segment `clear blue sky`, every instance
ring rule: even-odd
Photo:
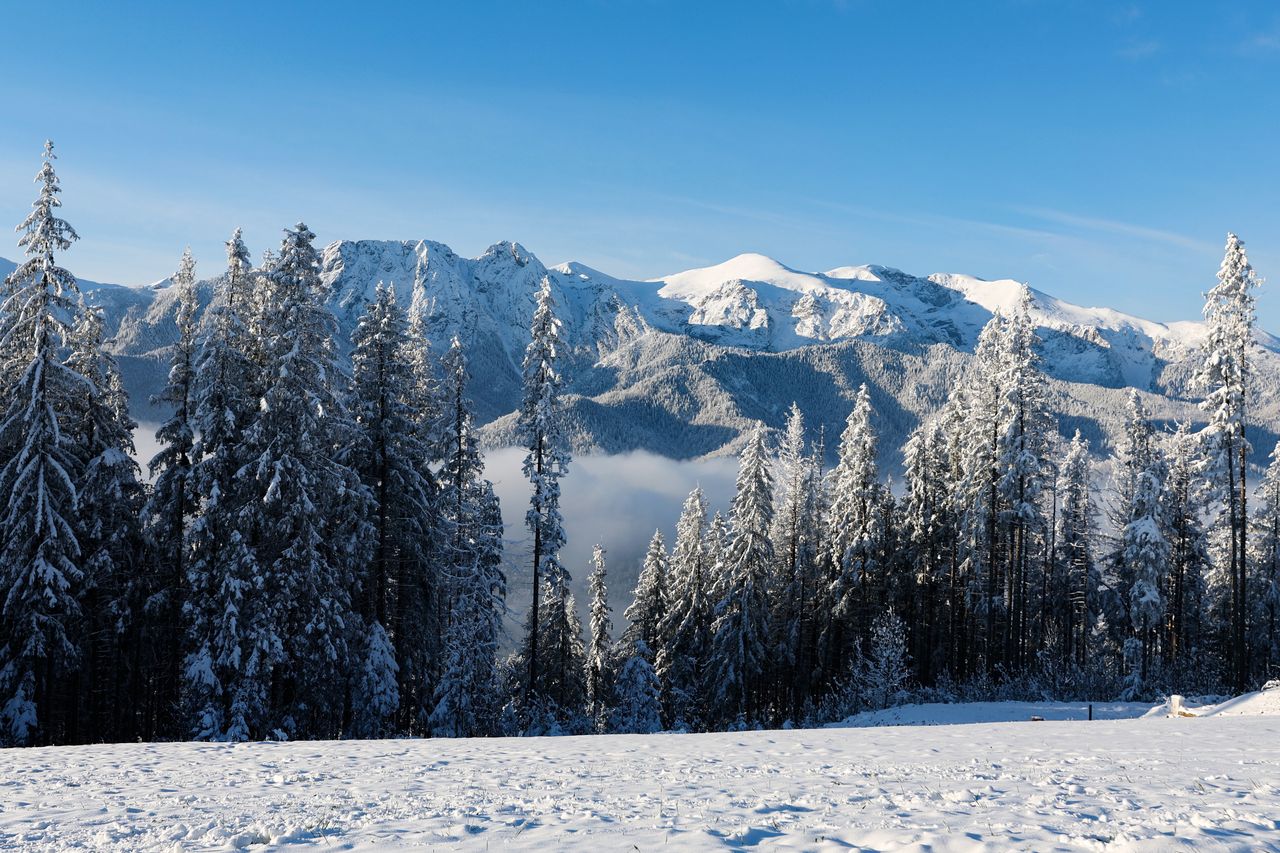
[[[238,223],[255,253],[278,240],[279,228],[302,218],[324,239],[432,237],[470,255],[499,239],[519,240],[547,263],[576,259],[621,276],[650,277],[758,250],[804,270],[862,263],[1020,279],[1076,302],[1109,305],[1161,320],[1197,317],[1229,228],[1244,236],[1259,272],[1280,282],[1280,10],[1274,3],[895,2],[796,2],[610,2],[181,4],[11,4],[4,9],[0,75],[0,222],[19,222],[31,201],[41,142],[49,135],[58,143],[68,216],[84,238],[67,260],[82,277],[138,284],[168,275],[189,243],[207,275],[222,265],[221,243]],[[1280,295],[1260,294],[1263,325],[1280,331]]]

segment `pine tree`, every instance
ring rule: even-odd
[[[707,506],[702,490],[696,487],[685,501],[676,528],[676,539],[670,562],[671,590],[669,606],[660,627],[661,641],[656,655],[655,670],[663,691],[664,718],[670,728],[695,728],[702,719],[704,710],[700,700],[710,640],[711,612],[709,569],[716,556],[707,547]]]
[[[763,424],[756,423],[742,455],[730,517],[730,535],[717,572],[723,573],[722,592],[715,607],[709,670],[709,695],[721,713],[748,723],[764,722],[769,698],[765,676],[769,667],[770,639],[769,578],[775,556],[769,536],[773,513],[772,483]]]
[[[365,518],[369,498],[355,471],[337,459],[339,449],[350,445],[353,435],[342,401],[332,335],[333,318],[324,305],[313,233],[301,224],[286,232],[279,257],[270,272],[265,351],[267,381],[259,414],[245,434],[245,443],[254,455],[245,472],[253,481],[257,497],[245,521],[255,544],[259,573],[253,580],[257,637],[249,666],[240,673],[254,706],[247,718],[254,737],[280,731],[290,736],[335,736],[341,732],[344,692],[334,689],[352,669],[352,626],[359,624],[352,599],[357,580],[356,562],[369,531]]]
[[[1125,649],[1130,668],[1127,693],[1130,697],[1139,695],[1148,681],[1165,612],[1163,575],[1169,562],[1169,547],[1163,531],[1164,526],[1161,509],[1161,498],[1164,486],[1163,465],[1157,459],[1139,478],[1134,496],[1130,520],[1124,529],[1122,538],[1126,565],[1130,567],[1133,581],[1129,597],[1129,619],[1131,630]]]
[[[945,671],[950,678],[963,679],[972,675],[977,666],[977,604],[981,596],[974,551],[974,515],[960,497],[973,494],[974,476],[965,466],[969,460],[970,442],[974,437],[969,420],[969,394],[962,384],[947,400],[937,418],[938,442],[936,461],[946,492],[945,504],[942,509],[946,520],[944,536],[946,575],[945,609],[946,615]]]
[[[1149,411],[1137,391],[1130,391],[1127,418],[1123,435],[1114,457],[1111,461],[1113,484],[1108,514],[1113,533],[1111,547],[1106,559],[1110,579],[1101,606],[1106,613],[1111,633],[1108,644],[1122,651],[1133,633],[1130,620],[1132,591],[1136,580],[1135,569],[1128,561],[1124,531],[1133,519],[1134,507],[1145,476],[1156,463],[1159,448]]]
[[[946,440],[940,419],[934,419],[921,425],[913,432],[904,448],[906,488],[902,523],[908,562],[914,567],[914,581],[919,599],[914,606],[921,624],[915,632],[917,661],[921,670],[921,679],[927,683],[944,663],[942,658],[955,630],[943,623],[947,620],[955,621],[955,601],[947,594],[954,553],[952,546],[954,523],[950,505],[951,486],[948,465]]]
[[[876,464],[876,436],[871,424],[871,403],[866,384],[860,387],[840,441],[838,461],[830,476],[830,502],[824,525],[827,531],[826,578],[821,600],[821,610],[830,614],[822,640],[822,665],[829,678],[845,670],[853,644],[870,626],[870,614],[874,593],[873,586],[881,582],[877,560],[877,544],[881,534],[878,507],[882,496]]]
[[[6,277],[4,301],[0,309],[0,353],[3,357],[3,413],[0,426],[0,584],[6,591],[0,615],[0,739],[7,744],[50,743],[76,739],[67,688],[80,659],[71,628],[78,615],[84,577],[75,529],[76,483],[79,478],[79,449],[74,444],[69,415],[78,396],[84,393],[85,380],[61,361],[60,352],[69,340],[78,291],[74,275],[55,264],[54,253],[66,250],[78,237],[71,225],[56,215],[61,189],[53,165],[53,144],[46,141],[42,168],[35,179],[42,187],[30,214],[18,228],[26,259]]]
[[[560,322],[555,316],[550,279],[543,277],[531,326],[531,338],[523,360],[524,391],[516,428],[528,452],[522,468],[533,489],[525,521],[533,537],[532,560],[533,599],[522,653],[529,672],[524,696],[527,701],[538,695],[563,707],[581,693],[572,682],[582,678],[582,666],[571,666],[574,646],[581,647],[581,636],[569,636],[566,606],[572,598],[568,591],[568,574],[560,562],[559,554],[565,539],[559,507],[560,481],[569,463],[560,399],[561,379],[556,366],[561,354]],[[556,622],[555,627],[544,624],[544,613]],[[554,599],[544,603],[546,594]]]
[[[622,636],[627,655],[635,654],[641,643],[652,655],[661,645],[660,627],[666,615],[669,599],[668,584],[669,562],[664,539],[660,531],[655,530],[647,550],[633,596],[633,602],[623,614],[629,625]]]
[[[357,738],[381,738],[391,731],[392,721],[400,703],[397,655],[392,639],[382,624],[375,620],[365,626],[364,641],[358,661],[355,682],[353,687],[351,732]]]
[[[482,461],[473,436],[473,418],[466,388],[469,378],[461,350],[452,354],[455,362],[435,361],[427,332],[427,319],[416,284],[404,346],[409,384],[402,392],[413,435],[423,451],[408,461],[418,468],[420,477],[431,489],[426,531],[431,541],[422,554],[436,570],[420,572],[422,583],[409,584],[397,594],[395,619],[402,639],[401,650],[416,650],[412,657],[401,655],[399,672],[401,704],[398,727],[406,732],[422,730],[433,701],[432,681],[442,675],[439,664],[451,654],[442,644],[448,641],[453,612],[460,594],[453,580],[470,573],[470,565],[489,549],[488,533],[481,533],[478,508],[483,499]],[[453,390],[443,388],[438,368],[452,372]],[[482,652],[476,667],[485,666]],[[491,666],[485,677],[491,680]]]
[[[171,415],[155,434],[160,449],[148,465],[154,485],[144,511],[144,524],[153,555],[156,573],[148,593],[148,606],[154,615],[154,639],[164,648],[178,647],[181,635],[181,609],[187,597],[187,533],[195,508],[192,487],[195,434],[193,426],[195,411],[194,386],[197,351],[197,312],[199,308],[195,274],[195,261],[187,248],[173,277],[173,291],[176,296],[175,322],[179,336],[173,347],[167,384],[161,393],[152,398],[153,405],[171,407]],[[177,702],[179,657],[169,656],[159,680],[165,703]]]
[[[194,430],[196,437],[190,481],[194,517],[189,524],[185,601],[182,606],[186,637],[181,675],[183,714],[187,733],[201,739],[245,740],[250,736],[246,697],[227,687],[239,683],[237,674],[255,658],[254,628],[262,613],[255,614],[256,597],[250,594],[258,572],[253,545],[240,523],[244,513],[251,513],[253,498],[240,471],[249,462],[244,445],[245,432],[258,411],[258,390],[264,378],[259,374],[258,347],[248,328],[254,312],[256,275],[238,228],[227,243],[227,272],[219,279],[209,313],[211,318],[199,343],[193,383]]]
[[[101,313],[80,303],[68,366],[85,379],[73,419],[74,440],[84,461],[77,489],[76,515],[84,579],[82,598],[84,617],[82,633],[85,740],[122,739],[133,736],[153,737],[171,730],[176,684],[162,679],[154,686],[150,677],[161,661],[141,658],[144,652],[168,657],[176,636],[147,637],[147,649],[142,649],[141,628],[148,622],[142,580],[146,570],[140,517],[146,495],[134,457],[133,431],[136,425],[128,413],[128,401],[115,360],[104,349]],[[170,645],[156,644],[156,639],[169,641]]]
[[[906,626],[892,610],[886,610],[878,615],[872,623],[866,655],[860,661],[859,684],[861,695],[873,708],[880,709],[891,707],[910,676]]]
[[[1131,390],[1129,394],[1127,419],[1122,440],[1113,464],[1114,502],[1111,513],[1112,522],[1117,529],[1121,529],[1130,519],[1132,506],[1143,475],[1153,463],[1157,449],[1155,431],[1148,409],[1137,391]]]
[[[542,634],[540,654],[544,655],[535,692],[539,703],[549,714],[557,728],[567,728],[572,731],[582,727],[586,710],[585,651],[582,639],[582,626],[577,611],[575,599],[569,588],[569,574],[556,562],[544,563],[544,577],[539,618]]]
[[[661,717],[660,685],[650,661],[653,656],[652,651],[645,646],[642,640],[636,640],[632,654],[626,660],[618,673],[616,689],[616,705],[611,718],[611,731],[621,734],[650,734],[662,730]]]
[[[352,336],[353,393],[351,407],[359,437],[350,460],[372,498],[370,553],[362,584],[361,613],[367,625],[369,650],[380,653],[383,640],[390,643],[395,667],[380,666],[376,673],[393,681],[353,697],[359,719],[363,705],[373,701],[384,707],[393,693],[400,704],[399,683],[425,681],[421,672],[403,680],[397,675],[404,668],[418,668],[434,655],[433,640],[443,634],[443,625],[433,623],[434,608],[427,606],[442,584],[434,577],[432,504],[435,485],[423,463],[429,449],[420,441],[412,365],[406,349],[407,321],[396,300],[394,288],[380,284]],[[366,729],[380,731],[392,721],[376,722],[372,709],[363,713]],[[366,688],[374,670],[366,668]],[[431,696],[424,684],[422,698]]]
[[[804,418],[798,406],[792,403],[778,456],[779,501],[771,533],[778,564],[774,574],[775,625],[774,654],[779,705],[795,715],[806,697],[814,663],[811,646],[813,598],[817,587],[816,566],[817,525],[819,521],[818,471],[813,458],[806,448]]]
[[[467,554],[470,561],[469,570],[454,577],[454,599],[444,643],[445,666],[435,692],[436,705],[430,719],[431,733],[436,736],[476,736],[494,734],[499,703],[496,691],[496,658],[505,610],[506,579],[502,571],[502,520],[498,501],[489,481],[477,479],[469,481],[471,494],[467,501]],[[456,557],[452,565],[456,571],[460,566]]]
[[[1223,509],[1218,523],[1225,531],[1226,544],[1222,562],[1228,581],[1229,600],[1227,610],[1230,628],[1227,645],[1232,687],[1241,692],[1248,688],[1252,673],[1248,642],[1251,607],[1248,598],[1249,588],[1247,552],[1247,461],[1251,448],[1245,434],[1252,383],[1255,316],[1255,299],[1251,291],[1260,284],[1246,256],[1244,244],[1235,234],[1228,234],[1224,259],[1217,275],[1218,284],[1206,294],[1205,314],[1207,335],[1204,345],[1204,362],[1196,378],[1208,395],[1201,406],[1209,415],[1210,454]]]
[[[1257,503],[1253,518],[1253,557],[1255,566],[1258,637],[1257,647],[1261,655],[1261,669],[1270,678],[1280,664],[1280,442],[1271,453],[1271,461],[1257,491]]]
[[[412,383],[408,391],[411,411],[415,414],[419,441],[430,450],[430,462],[441,462],[451,454],[449,442],[455,433],[448,428],[452,418],[456,420],[456,412],[449,412],[451,395],[445,385],[449,380],[450,370],[462,372],[452,378],[456,387],[453,396],[465,400],[465,387],[468,380],[465,361],[456,335],[451,343],[457,350],[450,364],[448,352],[436,363],[428,334],[426,309],[418,298],[421,291],[415,287],[415,297],[410,307],[406,349]],[[437,367],[444,374],[437,375]]]
[[[153,494],[146,511],[148,531],[161,566],[161,589],[163,595],[181,599],[181,586],[185,573],[185,530],[192,509],[190,480],[193,463],[194,433],[192,422],[194,412],[193,393],[197,340],[196,314],[198,310],[194,259],[187,248],[172,280],[177,302],[175,321],[179,337],[173,348],[166,388],[152,400],[153,404],[172,406],[172,414],[155,435],[161,448],[149,465],[154,482]]]
[[[1003,658],[1017,668],[1024,668],[1030,661],[1034,639],[1031,635],[1032,590],[1039,587],[1031,573],[1040,561],[1032,561],[1047,527],[1040,503],[1048,472],[1047,459],[1052,422],[1045,404],[1045,379],[1038,369],[1038,358],[1034,347],[1040,342],[1030,315],[1030,291],[1025,291],[1006,327],[1005,368],[1003,372],[1002,425],[999,438],[997,460],[1000,498],[1005,514],[1008,562],[1005,574],[1009,615],[1006,625]]]
[[[952,497],[956,512],[961,563],[958,571],[966,577],[966,593],[974,618],[970,625],[969,654],[990,671],[997,667],[1002,650],[999,641],[1000,625],[1007,613],[1002,566],[1004,547],[1000,520],[1005,508],[1002,504],[1000,456],[1006,382],[1008,333],[1006,320],[998,310],[980,332],[970,372],[952,399],[957,457],[955,464],[961,474]]]
[[[506,580],[501,570],[502,532],[501,517],[491,484],[483,478],[483,463],[474,434],[471,405],[467,396],[468,370],[460,341],[456,337],[442,359],[442,380],[438,390],[425,364],[419,363],[414,369],[420,399],[429,400],[438,396],[439,406],[436,423],[423,431],[437,436],[437,456],[443,460],[438,475],[440,489],[436,502],[443,574],[454,594],[444,644],[445,670],[436,689],[436,706],[430,721],[432,733],[443,736],[470,736],[492,733],[489,722],[496,714],[494,690],[495,660],[505,606]],[[416,343],[422,338],[410,332]]]
[[[1203,521],[1209,494],[1208,484],[1204,476],[1205,461],[1199,436],[1184,421],[1169,439],[1167,453],[1167,470],[1163,501],[1163,513],[1171,548],[1166,599],[1169,615],[1163,646],[1167,665],[1176,689],[1198,686],[1197,671],[1203,670],[1207,656],[1202,637],[1202,618],[1204,610],[1206,570],[1209,562],[1207,537]]]
[[[588,590],[590,598],[590,619],[589,624],[590,638],[586,656],[585,688],[589,715],[599,725],[611,704],[613,660],[612,649],[612,624],[607,585],[605,551],[598,543],[594,548],[592,558],[593,569],[588,578]]]
[[[1058,516],[1056,538],[1058,575],[1053,586],[1060,635],[1057,639],[1063,660],[1084,668],[1089,659],[1088,640],[1091,628],[1090,615],[1096,593],[1095,570],[1093,558],[1093,507],[1091,501],[1089,447],[1077,429],[1061,467],[1059,492],[1061,508]]]

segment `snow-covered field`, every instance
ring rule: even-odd
[[[242,744],[137,744],[0,751],[0,849],[215,849],[260,845],[339,849],[456,849],[623,850],[744,848],[984,850],[1127,849],[1280,850],[1280,690],[1235,700],[1199,719],[1146,718],[754,732],[737,734]],[[1051,707],[1011,703],[1003,704],[1006,720]],[[951,709],[956,720],[999,713],[960,706],[917,706]]]

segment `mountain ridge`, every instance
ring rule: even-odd
[[[576,449],[615,452],[642,449],[681,459],[735,452],[745,429],[757,418],[778,428],[791,401],[806,397],[813,422],[836,436],[858,384],[868,382],[878,403],[883,462],[895,468],[898,447],[914,424],[939,405],[967,362],[982,327],[996,310],[1007,311],[1025,297],[1042,339],[1041,354],[1063,433],[1080,426],[1103,450],[1119,426],[1110,422],[1130,387],[1139,390],[1165,420],[1198,420],[1191,383],[1203,333],[1202,322],[1158,323],[1110,309],[1079,306],[1007,278],[991,281],[952,272],[919,277],[885,265],[846,266],[811,274],[755,252],[647,281],[621,279],[574,261],[548,267],[518,242],[502,241],[469,259],[439,241],[334,241],[323,249],[321,273],[343,348],[377,282],[393,283],[402,304],[415,306],[425,314],[432,346],[442,350],[456,334],[463,340],[471,364],[478,423],[491,446],[512,441],[512,401],[519,399],[521,361],[538,282],[550,277],[564,328],[568,401]],[[140,288],[86,283],[86,300],[101,307],[140,420],[159,420],[146,401],[163,380],[166,351],[176,337],[173,290],[164,281]],[[1280,340],[1263,331],[1258,335],[1264,377],[1280,377]],[[1260,382],[1261,413],[1280,413],[1280,379]],[[212,300],[215,278],[200,282],[201,309]],[[1255,426],[1263,456],[1271,448],[1271,431]]]

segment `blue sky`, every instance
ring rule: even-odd
[[[6,8],[0,64],[0,221],[19,222],[31,201],[41,142],[49,135],[58,143],[68,216],[83,236],[67,261],[84,278],[141,283],[168,275],[189,243],[207,275],[222,266],[221,241],[240,224],[254,253],[278,242],[280,228],[302,218],[326,241],[340,238],[437,239],[471,255],[500,239],[518,240],[549,264],[573,258],[619,276],[650,277],[756,250],[808,271],[859,263],[1017,278],[1072,301],[1108,305],[1160,320],[1197,317],[1229,228],[1244,236],[1258,272],[1280,281],[1280,7],[1265,2],[1136,4],[995,0],[986,3],[796,2],[627,2],[343,4],[129,4],[27,4]],[[1280,295],[1260,293],[1262,324],[1280,331]]]

